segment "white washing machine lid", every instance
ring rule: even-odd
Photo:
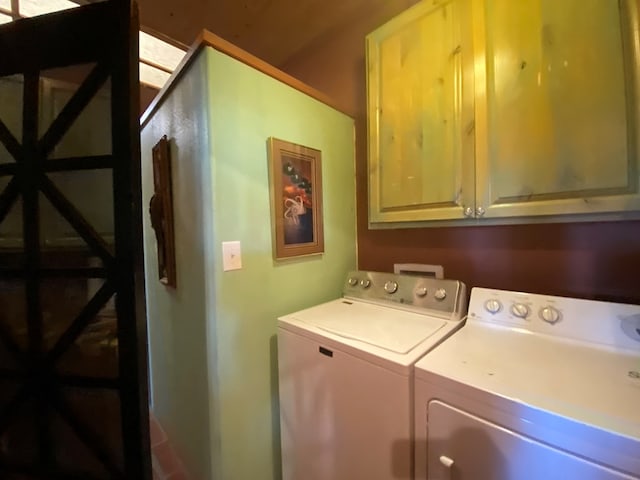
[[[518,330],[469,323],[438,348],[416,363],[415,378],[431,382],[439,382],[438,378],[453,380],[461,392],[468,386],[556,415],[571,419],[640,441],[640,379],[633,377],[632,372],[640,370],[640,352],[634,352],[592,347],[580,342],[563,340],[554,337]]]
[[[289,315],[288,318],[294,318],[308,325],[337,336],[365,343],[398,354],[406,354],[447,325],[447,321],[436,317],[370,303],[342,299],[327,303]]]

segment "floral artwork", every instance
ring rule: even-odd
[[[285,245],[313,242],[313,218],[312,185],[310,178],[310,161],[289,156],[283,155],[283,197]]]
[[[320,151],[272,138],[270,144],[272,186],[272,208],[274,216],[275,258],[282,258],[323,252],[322,209],[321,198],[321,178]]]

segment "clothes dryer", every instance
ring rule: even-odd
[[[598,480],[640,479],[640,306],[477,288],[473,288],[465,327],[417,363],[415,373],[416,479],[499,480],[579,479]]]

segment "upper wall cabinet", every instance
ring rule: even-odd
[[[636,0],[492,0],[446,1],[428,0],[407,11],[368,37],[370,212],[370,223],[454,220],[461,224],[490,222],[571,221],[601,218],[625,218],[621,212],[640,211],[638,132],[640,110],[638,80],[639,55],[638,8]],[[473,31],[472,42],[464,37],[464,31]],[[407,62],[412,51],[421,58]]]
[[[428,219],[450,219],[463,217],[465,205],[474,202],[473,136],[468,134],[473,122],[473,94],[464,84],[471,85],[472,78],[463,78],[472,68],[470,23],[465,27],[464,16],[469,13],[461,1],[453,0],[444,2],[423,2],[408,10],[367,37],[370,195],[370,222],[414,221]]]

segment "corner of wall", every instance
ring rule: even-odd
[[[143,205],[147,205],[154,190],[151,148],[165,134],[170,139],[177,274],[177,289],[168,289],[158,281],[155,235],[145,210],[144,221],[145,267],[150,361],[151,365],[155,413],[165,430],[173,446],[195,478],[211,478],[211,447],[215,442],[208,427],[211,414],[209,399],[211,388],[209,349],[208,341],[209,307],[206,293],[213,290],[207,283],[206,259],[209,247],[203,234],[207,221],[208,210],[204,204],[202,185],[207,183],[201,174],[209,140],[203,136],[208,120],[203,99],[206,86],[202,59],[195,59],[141,131]]]
[[[221,453],[220,400],[218,363],[218,341],[216,315],[216,265],[218,237],[215,227],[215,207],[213,190],[215,173],[214,139],[212,132],[214,110],[211,106],[211,96],[210,87],[215,79],[212,70],[212,61],[213,49],[208,46],[200,51],[202,74],[205,80],[201,101],[205,109],[205,127],[200,133],[204,139],[204,146],[200,156],[203,163],[201,180],[203,197],[205,204],[203,223],[203,229],[205,233],[205,258],[207,274],[205,281],[207,320],[206,328],[207,340],[207,367],[209,378],[209,423],[208,427],[211,444],[210,468],[213,480],[222,478],[223,470],[223,461]]]
[[[209,326],[211,399],[212,462],[220,478],[227,480],[242,480],[246,478],[281,479],[279,423],[277,347],[277,316],[339,297],[344,274],[355,267],[356,234],[354,181],[355,175],[353,119],[285,84],[211,48],[207,48],[209,141],[210,219],[212,225],[208,232],[208,268],[214,277],[207,295],[215,311],[209,311]],[[325,237],[324,254],[274,261],[272,246],[268,137],[275,137],[322,151],[323,208]],[[221,241],[241,240],[242,270],[223,271],[220,252]],[[312,279],[313,288],[302,288],[303,279]]]

